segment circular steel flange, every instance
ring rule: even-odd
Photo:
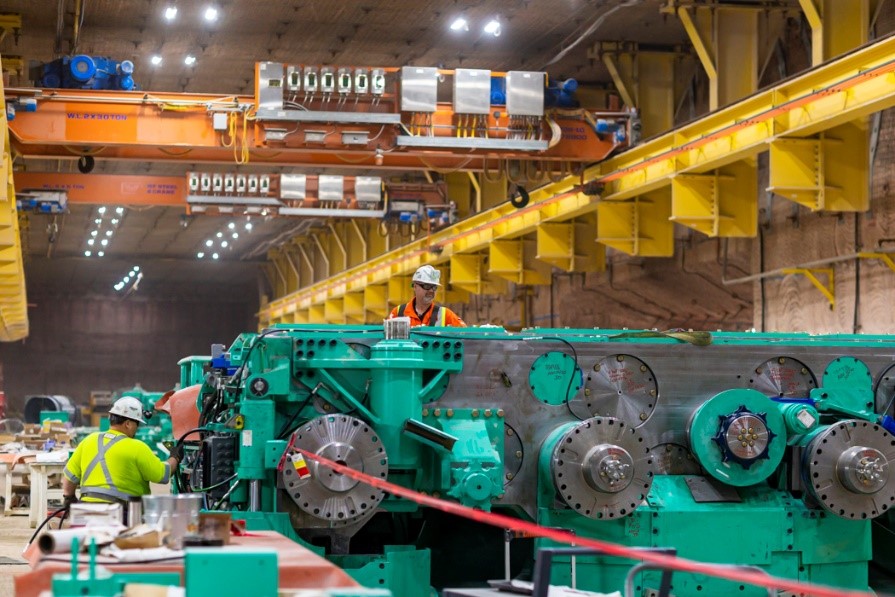
[[[282,481],[286,491],[301,510],[315,517],[335,524],[352,522],[373,512],[384,496],[383,492],[366,484],[337,473],[328,467],[309,460],[306,464],[310,476],[304,479],[296,463],[299,459],[298,453],[289,453],[282,472]],[[388,470],[385,449],[373,429],[360,419],[345,415],[325,415],[312,420],[295,431],[292,443],[294,447],[310,452],[375,477],[385,478]]]
[[[688,431],[690,447],[698,461],[709,474],[723,483],[735,486],[748,486],[761,482],[773,473],[782,461],[786,444],[786,430],[783,417],[772,401],[766,396],[752,389],[732,389],[721,392],[701,405],[692,415]]]
[[[748,382],[750,388],[756,390],[769,397],[800,398],[807,398],[811,390],[817,387],[816,377],[806,365],[800,361],[790,357],[780,356],[769,360],[757,367],[750,376]]]
[[[880,426],[863,420],[845,420],[830,426],[813,437],[803,455],[805,482],[813,498],[827,511],[846,519],[858,519],[875,518],[895,505],[895,474],[889,469],[895,462],[895,438]]]
[[[658,396],[658,387],[652,371],[643,361],[630,355],[617,354],[606,357],[596,363],[587,375],[585,382],[585,398],[587,409],[591,416],[600,416],[617,418],[634,427],[639,427],[646,422],[656,407]]]
[[[567,505],[584,516],[595,519],[608,519],[622,517],[634,511],[646,497],[651,486],[656,467],[648,446],[639,432],[622,421],[613,418],[595,417],[575,425],[567,430],[558,440],[553,450],[551,461],[551,470],[556,490]]]

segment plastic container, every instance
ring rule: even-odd
[[[142,497],[143,509],[143,520],[144,524],[156,526],[165,534],[165,545],[172,549],[182,549],[184,537],[198,535],[199,525],[199,513],[202,503],[203,496],[199,494],[181,494],[177,495],[150,495]]]

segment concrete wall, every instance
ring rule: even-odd
[[[29,297],[30,334],[26,341],[0,345],[0,362],[3,368],[5,390],[10,410],[21,411],[25,395],[43,393],[68,395],[78,404],[85,404],[91,390],[113,390],[140,384],[145,390],[158,391],[170,390],[179,380],[178,360],[187,355],[208,354],[211,343],[230,344],[240,332],[256,330],[254,295],[244,301],[215,302],[184,299],[166,299],[157,295],[150,297],[131,297],[124,300],[111,296]]]

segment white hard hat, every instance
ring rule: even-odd
[[[441,286],[440,281],[440,271],[430,265],[424,265],[417,269],[412,278],[413,283],[433,284],[437,286]]]
[[[123,397],[116,401],[110,409],[108,413],[117,415],[145,424],[143,417],[143,410],[141,401],[133,397]]]

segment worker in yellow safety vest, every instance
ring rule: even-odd
[[[110,430],[91,434],[79,443],[64,469],[63,488],[64,505],[68,506],[76,500],[75,491],[80,485],[82,501],[87,502],[121,503],[126,512],[128,502],[139,500],[141,496],[151,493],[149,483],[167,483],[183,455],[182,445],[178,444],[171,452],[170,457],[166,462],[159,459],[146,444],[134,438],[140,424],[145,424],[141,401],[133,397],[125,397],[116,401],[109,411],[110,417]]]

